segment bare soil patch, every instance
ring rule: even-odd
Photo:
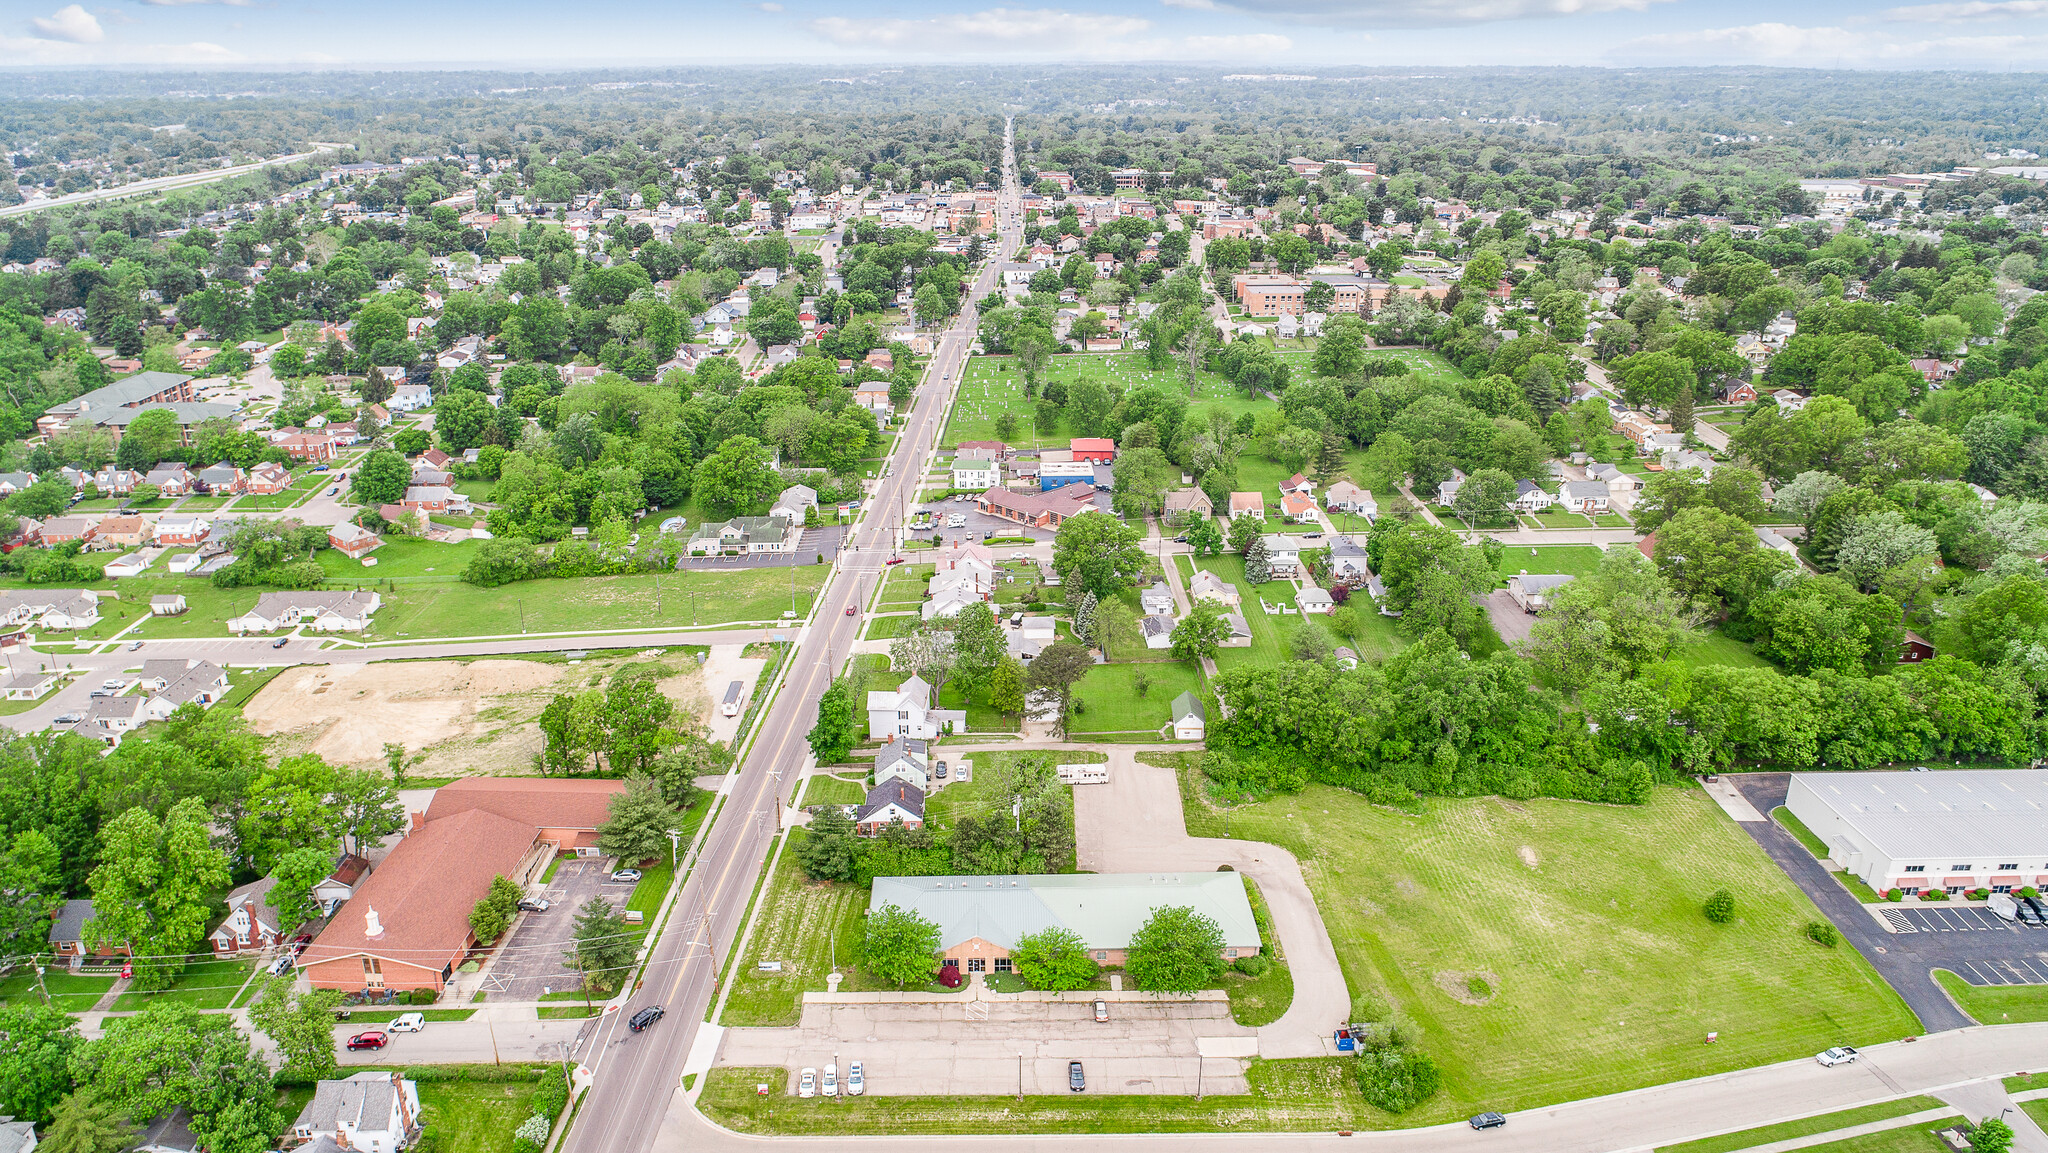
[[[1518,851],[1519,858],[1524,865],[1532,869],[1540,868],[1540,859],[1535,849],[1528,845],[1522,845]]]
[[[1500,978],[1490,971],[1464,972],[1447,970],[1437,972],[1434,977],[1435,984],[1453,999],[1463,1004],[1474,1006],[1484,1005],[1491,1001],[1498,991]]]

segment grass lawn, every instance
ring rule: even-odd
[[[1632,523],[1626,516],[1616,513],[1596,514],[1592,519],[1597,527],[1606,528],[1627,528],[1632,527]]]
[[[802,806],[829,804],[857,804],[864,800],[865,790],[861,781],[826,775],[810,777],[801,801]]]
[[[1596,573],[1603,551],[1598,546],[1586,545],[1526,546],[1510,545],[1503,548],[1499,561],[1499,572],[1503,588],[1507,577],[1523,572],[1534,574],[1557,574],[1586,577]]]
[[[1703,633],[1694,641],[1679,648],[1674,659],[1682,663],[1695,666],[1724,665],[1739,667],[1769,667],[1770,662],[1757,655],[1750,644],[1732,639],[1716,629]]]
[[[236,497],[193,496],[184,498],[177,506],[177,511],[181,513],[193,513],[217,511],[227,507]],[[144,507],[138,502],[134,502],[136,507]]]
[[[748,952],[731,976],[731,990],[721,1023],[728,1026],[788,1026],[797,1024],[803,991],[823,991],[832,965],[833,929],[842,963],[851,964],[860,943],[861,924],[868,902],[868,889],[848,884],[812,884],[796,864],[795,851],[807,834],[801,829],[794,829],[760,901],[766,902],[756,918]],[[760,971],[761,962],[780,962],[780,972]]]
[[[235,506],[237,510],[279,510],[292,508],[310,498],[311,492],[295,488],[278,494],[262,495],[246,495],[239,498]]]
[[[1946,970],[1936,970],[1935,979],[1962,1009],[1981,1024],[2004,1024],[2048,1021],[2048,985],[1979,987],[1971,985],[1958,976]]]
[[[1294,983],[1290,968],[1280,957],[1272,927],[1269,909],[1256,883],[1247,875],[1244,882],[1261,938],[1262,953],[1272,964],[1262,976],[1254,978],[1233,971],[1225,973],[1224,982],[1231,1001],[1233,1019],[1240,1025],[1258,1027],[1277,1021],[1291,1005]]]
[[[114,626],[103,635],[109,636],[141,617],[141,622],[124,640],[215,638],[228,636],[226,620],[252,610],[262,590],[254,588],[216,589],[206,577],[155,575],[123,579],[117,586],[124,599],[117,603],[102,602],[102,627],[111,619]],[[149,598],[160,595],[183,595],[187,602],[187,612],[173,616],[150,616],[148,610]],[[146,651],[131,658],[138,666],[147,655]]]
[[[1547,511],[1539,514],[1523,515],[1520,519],[1527,526],[1539,529],[1561,529],[1565,528],[1580,529],[1595,527],[1594,520],[1582,514],[1556,511]]]
[[[1012,1094],[846,1097],[826,1108],[810,1108],[775,1089],[786,1083],[785,1070],[742,1067],[712,1068],[698,1105],[713,1121],[744,1134],[793,1135],[856,1132],[876,1134],[1013,1133],[1041,1134],[1302,1131],[1393,1127],[1410,1123],[1408,1118],[1393,1118],[1365,1104],[1356,1089],[1353,1057],[1255,1061],[1247,1068],[1248,1095],[1210,1095],[1197,1102],[1183,1097],[1097,1093],[1033,1096],[1020,1104]],[[770,1096],[756,1097],[753,1087],[764,1081],[771,1086]]]
[[[1911,1032],[1914,1019],[1854,950],[1818,948],[1800,930],[1820,916],[1802,892],[1698,790],[1661,787],[1643,807],[1597,806],[1563,801],[1437,800],[1421,816],[1375,807],[1356,794],[1313,785],[1301,794],[1233,809],[1230,834],[1287,846],[1300,860],[1354,995],[1378,994],[1412,1022],[1444,1072],[1445,1092],[1402,1122],[1423,1125],[1469,1115],[1481,1108],[1518,1109],[1706,1075]],[[1223,823],[1184,774],[1183,796],[1192,836],[1222,835]],[[1714,927],[1697,911],[1704,896],[1723,886],[1742,895],[1736,923]],[[1482,975],[1495,992],[1481,1005],[1453,996],[1463,975]],[[1719,1032],[1718,1045],[1701,1044],[1708,1031]]]
[[[1035,425],[1034,403],[1023,400],[1023,374],[1009,356],[971,357],[940,443],[954,446],[964,441],[997,439],[994,422],[1005,412],[1016,414],[1020,425],[1011,445],[1024,448],[1065,447],[1074,433],[1064,417],[1049,435],[1040,435]],[[1065,354],[1051,357],[1041,377],[1041,384],[1057,382],[1069,385],[1087,376],[1102,381],[1114,391],[1129,392],[1153,385],[1187,398],[1192,412],[1216,405],[1234,414],[1275,409],[1273,400],[1247,398],[1218,374],[1206,371],[1198,373],[1192,395],[1178,368],[1151,369],[1142,353],[1110,354]],[[1307,352],[1282,354],[1305,376]]]
[[[905,635],[914,630],[921,622],[921,614],[912,612],[899,615],[877,616],[870,618],[864,639],[871,640],[889,640]]]
[[[325,549],[315,554],[331,580],[380,580],[388,578],[431,577],[459,579],[465,566],[482,544],[481,540],[471,539],[453,543],[441,543],[420,538],[389,534],[383,538],[386,543],[368,556],[378,563],[368,568],[337,550]]]
[[[113,1004],[114,1011],[139,1011],[158,1000],[179,1002],[201,1009],[220,1009],[229,1007],[258,964],[258,958],[249,958],[200,961],[189,964],[168,989],[151,993],[130,991],[120,995]]]
[[[1251,646],[1219,649],[1214,658],[1220,672],[1251,665],[1269,665],[1292,659],[1289,645],[1303,618],[1297,615],[1268,615],[1260,609],[1260,600],[1293,605],[1294,586],[1282,580],[1255,586],[1245,583],[1242,558],[1234,553],[1196,559],[1180,553],[1177,558],[1184,586],[1192,576],[1192,565],[1208,570],[1236,587],[1240,595],[1240,610],[1253,637]],[[1338,644],[1352,647],[1365,662],[1382,661],[1410,643],[1398,630],[1396,619],[1381,615],[1369,597],[1359,593],[1350,603],[1355,608],[1359,626],[1356,636],[1334,638]],[[1327,628],[1327,618],[1317,622]]]
[[[1015,758],[1049,758],[1056,764],[1094,764],[1107,762],[1106,753],[1068,750],[1053,752],[1018,750],[1014,751],[982,751],[970,755],[974,766],[971,780],[961,782],[956,780],[931,794],[927,801],[927,824],[933,826],[949,826],[964,815],[980,815],[999,809],[1007,812],[1011,798],[993,793],[1000,768]],[[1072,815],[1072,787],[1061,786],[1070,819]]]
[[[2048,1100],[2032,1100],[2020,1103],[2020,1108],[2038,1124],[2048,1130]]]
[[[514,1130],[532,1114],[532,1100],[538,1087],[538,1081],[484,1082],[452,1081],[420,1081],[418,1087],[423,1127],[434,1136],[435,1153],[499,1153],[512,1147]]]
[[[637,575],[537,581],[488,590],[461,583],[402,585],[386,593],[371,636],[380,639],[556,632],[632,627],[711,625],[743,621],[777,621],[791,606],[792,572],[796,591],[795,612],[805,614],[828,569],[823,565],[683,572],[659,575]]]
[[[1086,708],[1071,720],[1071,732],[1078,738],[1090,733],[1156,732],[1170,721],[1170,705],[1182,692],[1191,691],[1199,697],[1205,696],[1200,667],[1187,662],[1173,661],[1161,663],[1126,664],[1120,663],[1093,666],[1075,688],[1076,703]],[[1146,683],[1142,691],[1139,685],[1141,678]]]
[[[59,965],[48,964],[41,979],[41,987],[48,992],[54,1005],[69,1012],[76,1013],[87,1011],[111,988],[117,979],[115,974],[73,974]],[[24,967],[16,970],[0,982],[0,1006],[42,1004],[42,993],[38,991],[38,980],[32,969]]]
[[[1948,1108],[1943,1102],[1928,1096],[1914,1096],[1709,1138],[1658,1148],[1657,1153],[1730,1153],[1783,1140],[1829,1132],[1933,1109]]]
[[[1949,1147],[1933,1133],[1936,1128],[1945,1127],[1949,1122],[1938,1124],[1915,1124],[1829,1143],[1805,1147],[1800,1153],[1952,1153]]]
[[[465,1021],[475,1014],[476,1009],[415,1009],[369,1010],[353,1009],[348,1024],[369,1023],[387,1023],[406,1013],[420,1013],[427,1022],[442,1022]]]

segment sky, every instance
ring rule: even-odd
[[[546,68],[705,63],[1194,62],[1238,66],[1250,71],[1312,74],[1317,66],[1504,65],[1615,66],[1737,64],[1863,69],[1960,68],[2003,72],[2048,70],[2048,0],[1948,0],[1892,6],[1831,0],[1175,0],[1049,0],[990,5],[947,0],[599,0],[171,0],[0,0],[0,66],[94,65],[208,67],[370,66],[401,67],[509,65]]]

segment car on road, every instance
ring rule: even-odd
[[[856,606],[849,604],[847,607],[844,615],[851,617],[856,614]]]
[[[143,647],[144,641],[137,640],[130,643],[127,647],[127,651],[136,651]]]
[[[1108,1006],[1105,1000],[1098,999],[1093,1002],[1094,1020],[1099,1023],[1107,1022],[1109,1018]]]
[[[886,567],[905,563],[905,558],[901,557],[893,557],[885,562]]]
[[[111,690],[119,690],[125,686],[125,682],[118,679],[109,679],[102,682],[101,688]]]
[[[288,637],[281,637],[273,641],[270,647],[274,650],[284,648],[289,639]]]
[[[90,692],[89,697],[94,698],[110,697],[119,695],[117,690],[99,689],[95,689]]]
[[[1082,1061],[1070,1061],[1068,1068],[1069,1088],[1071,1092],[1082,1092],[1085,1088],[1085,1078]]]
[[[857,1096],[864,1095],[865,1086],[863,1062],[855,1061],[849,1063],[845,1087],[846,1094],[850,1096]]]
[[[418,1012],[412,1012],[403,1014],[393,1019],[388,1027],[391,1032],[418,1032],[423,1031],[426,1021],[423,1014]]]
[[[1837,1046],[1816,1055],[1816,1061],[1823,1066],[1833,1066],[1849,1064],[1857,1061],[1859,1054],[1855,1048],[1847,1046]]]
[[[642,870],[631,868],[616,870],[608,876],[610,880],[616,882],[638,882],[642,877]]]
[[[821,1088],[822,1095],[828,1097],[836,1097],[839,1093],[838,1071],[836,1063],[829,1063],[824,1067]]]
[[[1029,553],[1019,551],[1012,554],[1012,560],[1021,561],[1026,561],[1032,559]]]
[[[346,1044],[348,1051],[371,1050],[382,1050],[389,1042],[389,1036],[383,1031],[368,1031],[350,1036]]]
[[[544,898],[534,898],[530,897],[521,899],[518,903],[518,910],[529,912],[546,912],[551,906],[551,901]]]
[[[58,725],[70,725],[79,723],[84,719],[82,714],[74,713],[68,713],[57,716],[52,723]]]
[[[811,1067],[805,1067],[800,1072],[798,1091],[798,1097],[806,1099],[816,1096],[816,1069]]]
[[[328,491],[327,496],[332,497],[338,494],[339,486],[332,486]]]
[[[1498,1112],[1485,1112],[1471,1117],[1469,1123],[1472,1128],[1481,1130],[1501,1127],[1505,1125],[1506,1118]]]
[[[633,1032],[642,1031],[662,1018],[665,1014],[664,1006],[655,1005],[644,1008],[638,1012],[629,1020],[628,1027]]]

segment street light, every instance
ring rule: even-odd
[[[677,858],[678,845],[681,831],[676,829],[670,829],[665,832],[671,842],[671,860],[672,874],[678,869]]]

